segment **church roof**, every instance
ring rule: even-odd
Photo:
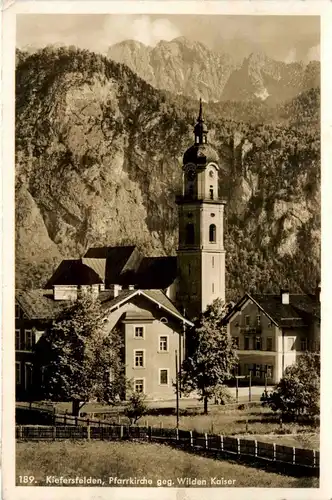
[[[219,159],[218,154],[214,148],[209,144],[194,144],[190,147],[187,150],[184,154],[183,159],[183,164],[185,165],[189,163],[198,164],[206,164],[212,162],[218,163]]]
[[[147,257],[143,258],[137,272],[135,284],[140,288],[144,289],[148,288],[153,289],[166,289],[175,281],[177,274],[177,257],[169,256],[171,257]]]
[[[68,260],[64,260],[62,261],[53,275],[44,288],[50,288],[55,285],[86,285],[99,284],[103,282],[103,281],[99,274],[91,267],[82,262],[82,259],[72,259]]]

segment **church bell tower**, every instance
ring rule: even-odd
[[[183,170],[182,195],[177,198],[179,221],[179,243],[177,252],[178,272],[179,282],[177,296],[177,303],[185,309],[187,316],[192,319],[202,312],[217,298],[225,299],[225,256],[223,230],[224,208],[226,202],[219,198],[218,191],[219,157],[217,153],[207,141],[208,130],[203,118],[202,101],[200,100],[199,115],[194,130],[195,143],[183,154]]]

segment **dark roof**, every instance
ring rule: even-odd
[[[53,290],[37,289],[24,291],[22,290],[17,290],[15,296],[16,300],[30,319],[50,320],[55,318],[64,308],[69,305],[69,301],[59,301],[53,299]]]
[[[138,269],[135,283],[139,289],[166,289],[173,283],[177,275],[177,257],[147,257],[143,258]]]
[[[105,260],[104,279],[105,285],[116,284],[126,285],[131,284],[135,284],[135,274],[141,261],[142,257],[136,246],[118,246],[114,247],[102,247],[90,248],[86,253],[83,260],[86,262],[90,262],[94,269],[96,269],[96,260],[102,259]]]
[[[320,318],[320,304],[314,295],[296,294],[289,294],[289,304],[284,304],[282,303],[280,294],[276,295],[272,294],[248,294],[247,292],[227,315],[224,319],[227,323],[234,313],[240,309],[247,300],[253,300],[278,326],[292,328],[306,326],[312,322],[313,318]]]
[[[86,285],[99,284],[103,282],[101,278],[92,268],[87,265],[83,263],[81,259],[77,259],[73,260],[64,260],[62,261],[53,275],[44,288],[50,288],[55,285]]]
[[[211,162],[218,163],[219,159],[218,154],[212,146],[208,144],[195,144],[188,148],[183,157],[183,161],[184,165],[189,163],[200,164],[205,164]]]

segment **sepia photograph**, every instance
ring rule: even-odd
[[[196,489],[245,488],[307,488],[305,495],[320,487],[321,296],[321,19],[319,15],[249,15],[197,14],[77,14],[20,14],[16,15],[15,68],[15,312],[15,343],[13,360],[15,367],[15,481],[17,487],[125,488]]]

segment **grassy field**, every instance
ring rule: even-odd
[[[267,471],[263,467],[257,468],[241,465],[233,461],[212,459],[191,454],[162,445],[154,444],[102,442],[64,442],[18,442],[16,446],[16,476],[34,476],[36,481],[33,485],[45,485],[49,476],[62,476],[66,478],[87,477],[92,477],[103,481],[102,486],[110,486],[109,477],[122,479],[137,478],[146,478],[152,481],[150,486],[165,486],[176,487],[189,485],[179,483],[179,479],[187,478],[198,479],[207,482],[196,486],[221,487],[247,487],[302,488],[319,487],[319,482],[317,478],[298,478]],[[226,484],[218,484],[210,478],[215,478],[230,482]],[[124,483],[118,486],[126,486]],[[165,481],[164,485],[159,483]]]

